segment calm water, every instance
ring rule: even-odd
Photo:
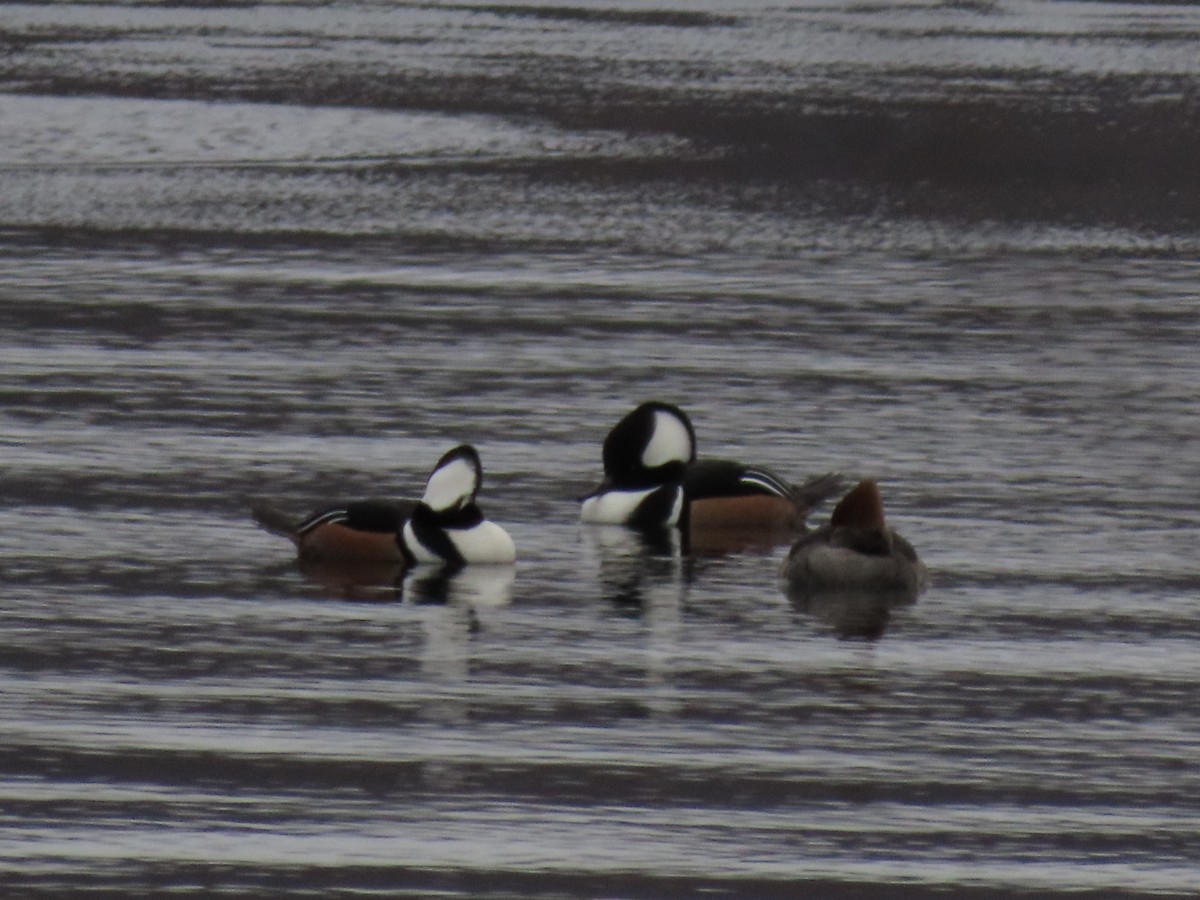
[[[4,4],[0,25],[0,883],[8,894],[540,897],[933,897],[1192,895],[1200,883],[1200,565],[1195,554],[1200,417],[1200,5],[1066,2],[922,3],[416,4],[335,3]],[[784,550],[689,555],[576,523],[576,497],[596,480],[602,435],[636,401],[672,399],[693,413],[703,453],[746,457],[796,477],[831,470],[880,478],[891,520],[927,558],[934,583],[916,605],[890,610],[788,600],[776,577]],[[478,444],[486,467],[483,507],[517,539],[517,568],[351,586],[342,572],[299,570],[284,543],[249,522],[245,497],[271,495],[303,508],[331,499],[416,492],[439,454],[463,439]]]

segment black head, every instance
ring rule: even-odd
[[[606,476],[614,485],[634,487],[661,484],[680,477],[687,465],[694,461],[696,454],[694,429],[686,414],[676,406],[660,402],[645,402],[619,421],[608,434],[603,444],[602,457]]]

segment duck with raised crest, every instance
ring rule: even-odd
[[[271,503],[252,503],[251,514],[261,526],[294,542],[301,559],[349,563],[377,562],[408,564],[438,562],[456,565],[475,563],[505,563],[515,561],[515,548],[511,537],[499,526],[486,519],[475,502],[483,474],[478,453],[471,445],[460,445],[442,456],[431,474],[421,500],[367,500],[324,507],[298,520]]]
[[[643,529],[679,526],[694,537],[701,531],[743,531],[768,532],[792,536],[803,527],[808,510],[841,489],[840,475],[822,475],[796,487],[767,469],[728,460],[697,459],[694,427],[685,413],[675,405],[654,401],[642,404],[621,419],[608,434],[601,449],[605,478],[600,485],[582,499],[581,520],[588,523],[625,525]]]
[[[476,501],[482,478],[482,467],[477,451],[469,445],[462,445],[444,454],[429,478],[424,494],[401,531],[401,545],[408,563],[444,563],[452,565],[502,563],[512,563],[516,557],[514,542],[504,529],[484,517]]]
[[[859,482],[835,507],[829,523],[800,538],[791,548],[784,564],[783,573],[792,588],[816,592],[825,591],[893,592],[914,597],[923,589],[927,581],[927,570],[911,544],[886,524],[880,491],[876,482],[868,479]]]

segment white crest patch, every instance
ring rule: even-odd
[[[642,464],[648,468],[655,468],[670,462],[686,463],[692,458],[693,449],[691,436],[685,424],[677,416],[662,410],[656,410],[653,431],[651,438],[642,454]]]
[[[422,500],[428,506],[435,511],[440,512],[451,509],[470,499],[478,488],[476,467],[468,460],[458,456],[434,471],[428,481]]]

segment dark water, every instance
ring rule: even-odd
[[[1196,470],[1200,429],[1200,7],[1193,3],[627,4],[211,3],[3,4],[0,19],[0,884],[8,895],[647,897],[1186,896],[1200,886],[1200,653]],[[797,477],[830,469],[880,478],[891,520],[927,558],[934,583],[916,605],[891,610],[788,600],[776,578],[783,549],[685,555],[577,524],[575,497],[595,481],[604,431],[638,399],[673,399],[693,413],[704,453],[743,456]],[[252,526],[242,500],[263,493],[296,503],[417,491],[438,455],[462,439],[478,444],[487,471],[482,504],[517,540],[519,565],[442,580],[422,572],[390,587],[348,586],[342,572],[297,570],[285,544]]]

